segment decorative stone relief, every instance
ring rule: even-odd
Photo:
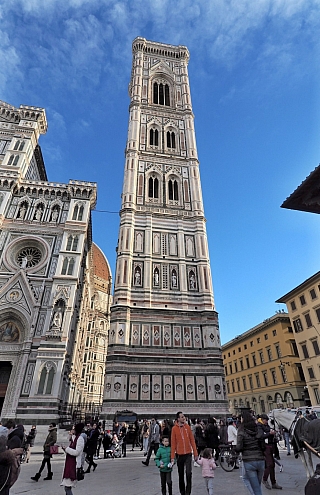
[[[202,347],[201,338],[201,331],[199,327],[194,327],[193,330],[193,343],[194,347]]]
[[[179,326],[174,326],[173,328],[173,332],[174,346],[177,347],[181,347],[181,327]]]
[[[31,387],[34,373],[35,367],[35,363],[29,363],[27,369],[26,373],[23,387],[22,392],[22,394],[28,395],[30,392]]]
[[[165,375],[164,378],[164,400],[173,400],[172,380],[172,376],[170,375]]]
[[[160,331],[160,326],[156,325],[154,325],[153,328],[153,345],[155,346],[159,346],[160,344],[160,336],[161,338]]]
[[[196,385],[197,399],[200,400],[206,400],[206,390],[205,377],[203,376],[198,376],[197,374],[196,379]]]
[[[161,376],[159,375],[153,375],[152,380],[153,385],[152,394],[152,400],[162,400],[162,396],[161,391],[162,391],[161,382]]]
[[[150,400],[150,376],[148,375],[142,375],[141,378],[141,400]]]
[[[174,377],[175,381],[175,400],[184,400],[184,396],[183,381],[183,377],[181,376],[176,376]]]
[[[163,346],[167,347],[171,347],[171,327],[167,325],[168,326],[164,325],[163,328]]]
[[[150,326],[148,325],[142,325],[142,344],[145,346],[150,346]]]
[[[40,314],[36,330],[36,334],[37,336],[41,336],[43,333],[45,320],[46,318],[46,314]]]
[[[186,396],[187,400],[195,400],[195,392],[194,381],[194,377],[192,376],[187,376],[185,377],[186,391]]]
[[[131,345],[139,345],[140,343],[140,325],[132,325],[131,343]]]
[[[192,347],[191,336],[191,328],[189,327],[183,327],[183,343],[184,347]]]
[[[58,262],[58,258],[52,258],[49,272],[49,277],[51,278],[55,275]]]

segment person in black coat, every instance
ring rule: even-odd
[[[319,495],[320,491],[320,464],[316,464],[316,469],[314,474],[308,481],[305,487],[305,495]]]
[[[218,460],[219,454],[219,431],[215,419],[211,417],[209,417],[208,422],[208,424],[205,431],[205,437],[206,447],[211,449],[215,451],[215,460]]]
[[[97,464],[94,462],[93,457],[95,454],[97,449],[97,445],[100,433],[97,424],[95,423],[90,431],[88,431],[88,435],[87,442],[85,447],[86,449],[87,459],[89,464],[86,473],[90,473],[91,466],[93,466],[93,472],[97,468]]]
[[[127,436],[127,432],[128,430],[127,426],[125,422],[123,422],[120,430],[119,437],[122,441],[122,456],[125,457],[126,457]]]
[[[8,449],[12,449],[19,448],[22,446],[24,439],[24,429],[23,425],[20,424],[15,428],[8,434],[7,441],[7,445]]]

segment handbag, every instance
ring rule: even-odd
[[[57,445],[53,445],[51,446],[50,447],[50,455],[57,454],[59,454],[59,446]]]
[[[82,467],[78,468],[77,469],[77,474],[76,472],[77,481],[80,481],[84,479],[85,475],[84,471]]]

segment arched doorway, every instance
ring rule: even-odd
[[[0,416],[1,418],[1,413],[9,381],[11,372],[12,370],[12,365],[10,362],[6,361],[0,361]]]

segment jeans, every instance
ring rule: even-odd
[[[179,479],[179,489],[181,495],[191,495],[192,481],[192,454],[177,455],[177,464]],[[186,486],[184,479],[184,468],[186,472]]]
[[[257,461],[243,461],[245,476],[243,476],[244,482],[248,489],[251,494],[258,495],[262,495],[261,487],[261,483],[264,471],[265,465],[265,461],[261,460]]]
[[[287,449],[287,453],[290,453],[290,445],[289,436],[289,432],[283,432],[284,440],[285,440],[285,444]]]
[[[172,486],[171,471],[167,472],[164,472],[160,471],[161,485],[161,489],[162,495],[166,495],[166,485],[168,485],[168,491],[169,495],[172,495]]]
[[[205,482],[207,490],[208,495],[213,495],[213,482],[214,478],[212,477],[204,477]]]
[[[72,490],[72,488],[70,487],[65,486],[64,489],[65,487],[65,491],[66,495],[73,495]]]
[[[147,453],[148,449],[149,438],[147,437],[145,438],[143,438],[143,447],[144,453]]]

